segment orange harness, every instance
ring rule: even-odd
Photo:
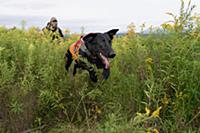
[[[75,61],[76,60],[78,59],[79,51],[79,50],[84,43],[85,42],[81,39],[84,37],[81,37],[80,39],[71,45],[70,44],[69,50],[72,55],[72,57]]]

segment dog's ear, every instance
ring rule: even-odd
[[[83,37],[83,40],[86,42],[91,43],[97,35],[97,33],[91,33]]]
[[[108,34],[111,39],[113,39],[114,35],[120,30],[118,29],[113,29],[105,33]]]

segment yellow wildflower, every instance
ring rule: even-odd
[[[173,28],[173,25],[168,23],[165,23],[161,25],[163,29],[170,30],[174,29]]]
[[[99,108],[97,111],[98,114],[101,114],[101,110]]]
[[[159,133],[158,129],[155,128],[154,131],[154,133]]]
[[[162,107],[157,108],[152,114],[152,117],[157,118],[155,117],[159,117],[160,111]]]
[[[181,98],[183,96],[183,92],[176,92],[176,96],[177,98]]]
[[[152,133],[151,130],[151,128],[148,128],[147,131],[147,133]]]
[[[91,110],[93,112],[97,114],[101,114],[102,113],[100,108],[96,105],[92,107]]]
[[[146,114],[148,117],[150,113],[150,109],[147,108],[147,107],[145,107]]]
[[[169,104],[169,100],[165,94],[163,100],[162,98],[162,102],[164,105],[168,105]]]
[[[148,58],[145,60],[147,64],[153,64],[153,59],[149,57],[150,58]]]
[[[136,115],[138,116],[142,116],[142,113],[137,112]]]
[[[101,110],[96,104],[95,109],[97,114],[101,114]]]

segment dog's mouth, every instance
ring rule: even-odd
[[[110,66],[108,58],[101,53],[98,54],[100,55],[103,65],[104,63],[105,67],[104,65],[105,69],[109,69]]]

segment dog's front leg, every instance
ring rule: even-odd
[[[78,66],[75,64],[74,63],[73,75],[74,77],[77,71]]]
[[[105,80],[108,79],[108,78],[110,74],[110,69],[103,69],[103,71],[102,75]]]

